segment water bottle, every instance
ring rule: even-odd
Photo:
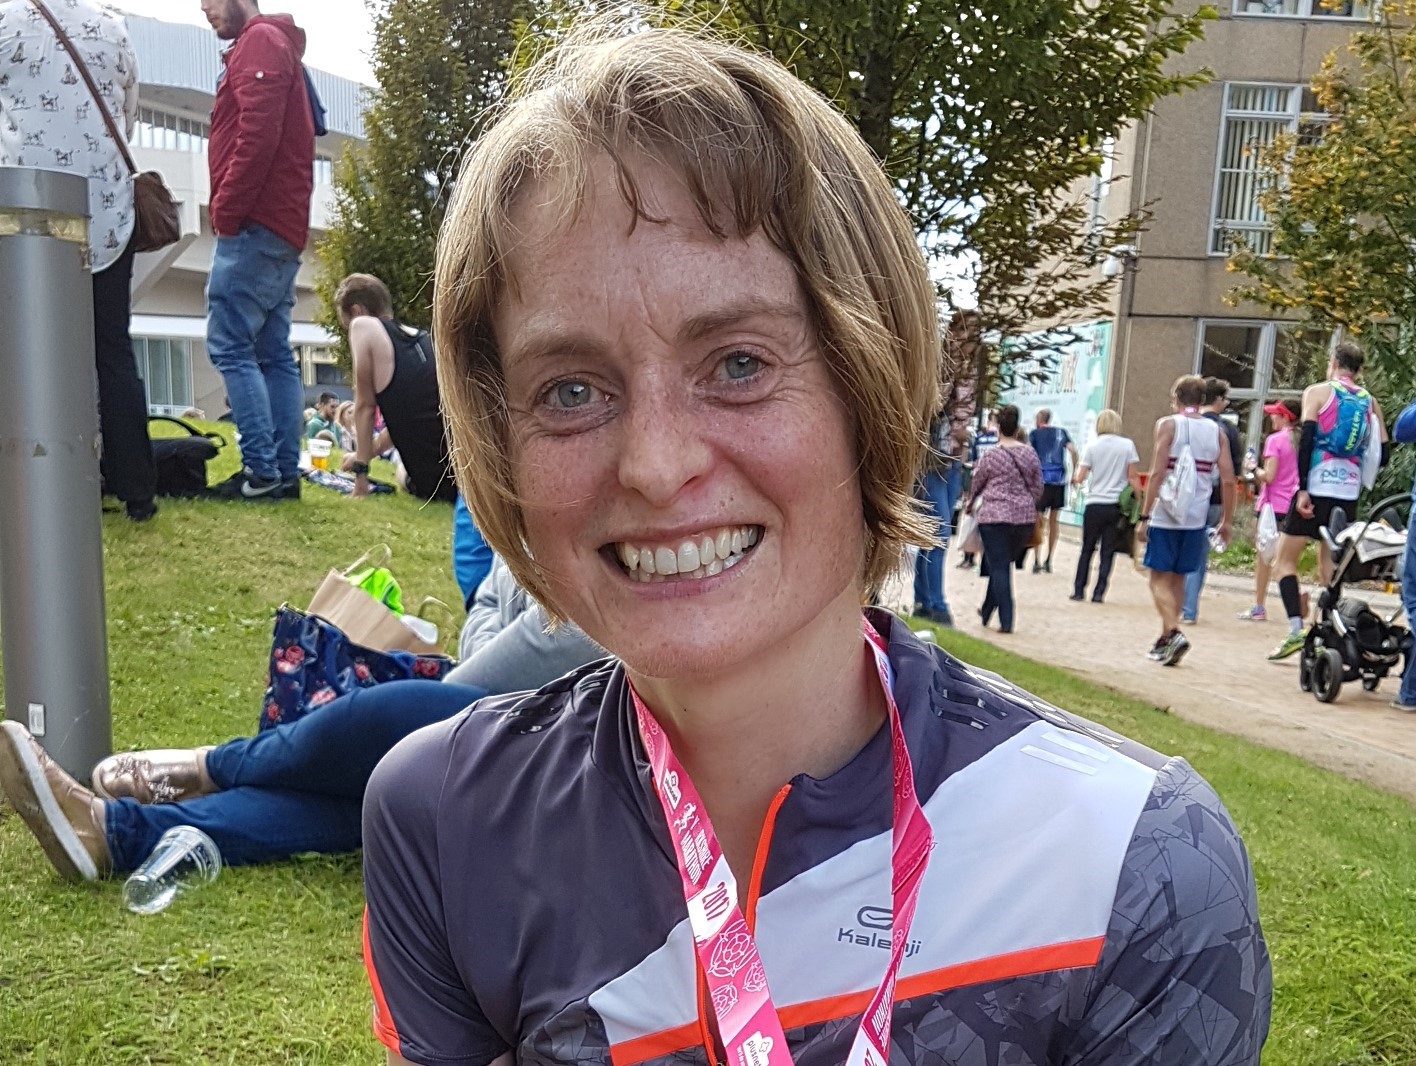
[[[223,867],[218,847],[207,834],[191,826],[177,826],[165,832],[147,859],[128,879],[123,890],[124,903],[132,913],[144,915],[157,914],[167,908],[179,894],[215,881]]]

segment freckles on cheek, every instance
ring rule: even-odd
[[[557,441],[541,441],[519,450],[514,460],[515,486],[524,513],[528,537],[534,552],[539,547],[542,552],[551,547],[544,539],[548,534],[563,536],[574,531],[563,525],[565,516],[594,507],[597,498],[595,474],[586,461],[587,450],[577,446],[573,439]]]

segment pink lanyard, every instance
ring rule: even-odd
[[[631,686],[639,728],[670,830],[697,951],[706,979],[729,1066],[794,1066],[755,941],[738,904],[737,880],[727,863],[699,794],[654,717]],[[891,730],[893,759],[892,948],[888,968],[855,1036],[846,1066],[885,1066],[897,979],[934,837],[916,796],[912,768],[893,691],[893,673],[882,638],[867,621],[863,628],[885,693]]]

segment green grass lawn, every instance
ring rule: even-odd
[[[383,1061],[368,1026],[369,1002],[360,956],[361,891],[358,858],[313,859],[280,866],[226,871],[215,885],[148,919],[123,910],[118,882],[77,888],[59,883],[15,815],[0,806],[0,1066],[356,1065]],[[1278,984],[1266,1065],[1416,1064],[1416,811],[1403,802],[1263,749],[1198,728],[1058,671],[1043,668],[956,634],[945,634],[945,646],[981,666],[1000,671],[1046,698],[1165,751],[1183,754],[1218,787],[1244,833],[1254,860]],[[301,504],[265,505],[172,502],[146,527],[109,514],[104,522],[115,738],[119,748],[209,744],[255,728],[275,605],[307,600],[329,567],[345,564],[375,542],[394,546],[393,566],[409,593],[459,602],[449,565],[450,509],[401,497],[355,501],[309,487]]]

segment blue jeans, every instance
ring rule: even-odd
[[[277,861],[305,852],[339,853],[361,846],[361,806],[368,779],[380,759],[404,737],[422,727],[450,718],[487,693],[474,687],[411,679],[361,689],[318,708],[301,720],[219,746],[206,756],[209,775],[221,791],[182,803],[145,805],[126,798],[106,803],[106,834],[115,873],[133,870],[145,860],[165,831],[180,824],[202,829],[215,841],[227,866]]]
[[[988,580],[985,598],[980,614],[983,624],[987,626],[997,611],[1001,629],[1005,632],[1013,632],[1015,607],[1012,591],[1012,573],[1015,563],[1025,553],[1034,528],[1032,523],[1020,524],[984,523],[979,526],[983,549],[983,569]]]
[[[1416,583],[1416,536],[1409,537],[1404,559],[1401,586],[1402,601],[1407,617],[1407,626],[1416,626]],[[1416,652],[1408,657],[1399,691],[1399,698],[1402,703],[1408,705],[1416,705]]]
[[[1182,611],[1182,618],[1191,620],[1198,619],[1199,598],[1205,584],[1210,554],[1207,546],[1200,568],[1187,574],[1185,580],[1185,593]],[[1206,538],[1218,526],[1223,514],[1222,506],[1212,504],[1209,509],[1206,528]]]
[[[218,237],[207,291],[208,307],[207,344],[210,361],[222,374],[237,431],[244,465],[262,480],[288,480],[298,477],[304,385],[290,343],[291,320],[295,301],[295,282],[301,251],[261,225],[248,224],[237,237]]]
[[[945,473],[931,472],[924,477],[917,487],[917,497],[929,504],[929,511],[940,521],[939,534],[943,547],[919,550],[915,565],[914,600],[925,610],[945,613],[949,611],[944,588],[944,572],[948,541],[952,532],[952,515],[959,496],[962,482],[962,466],[952,462]]]

